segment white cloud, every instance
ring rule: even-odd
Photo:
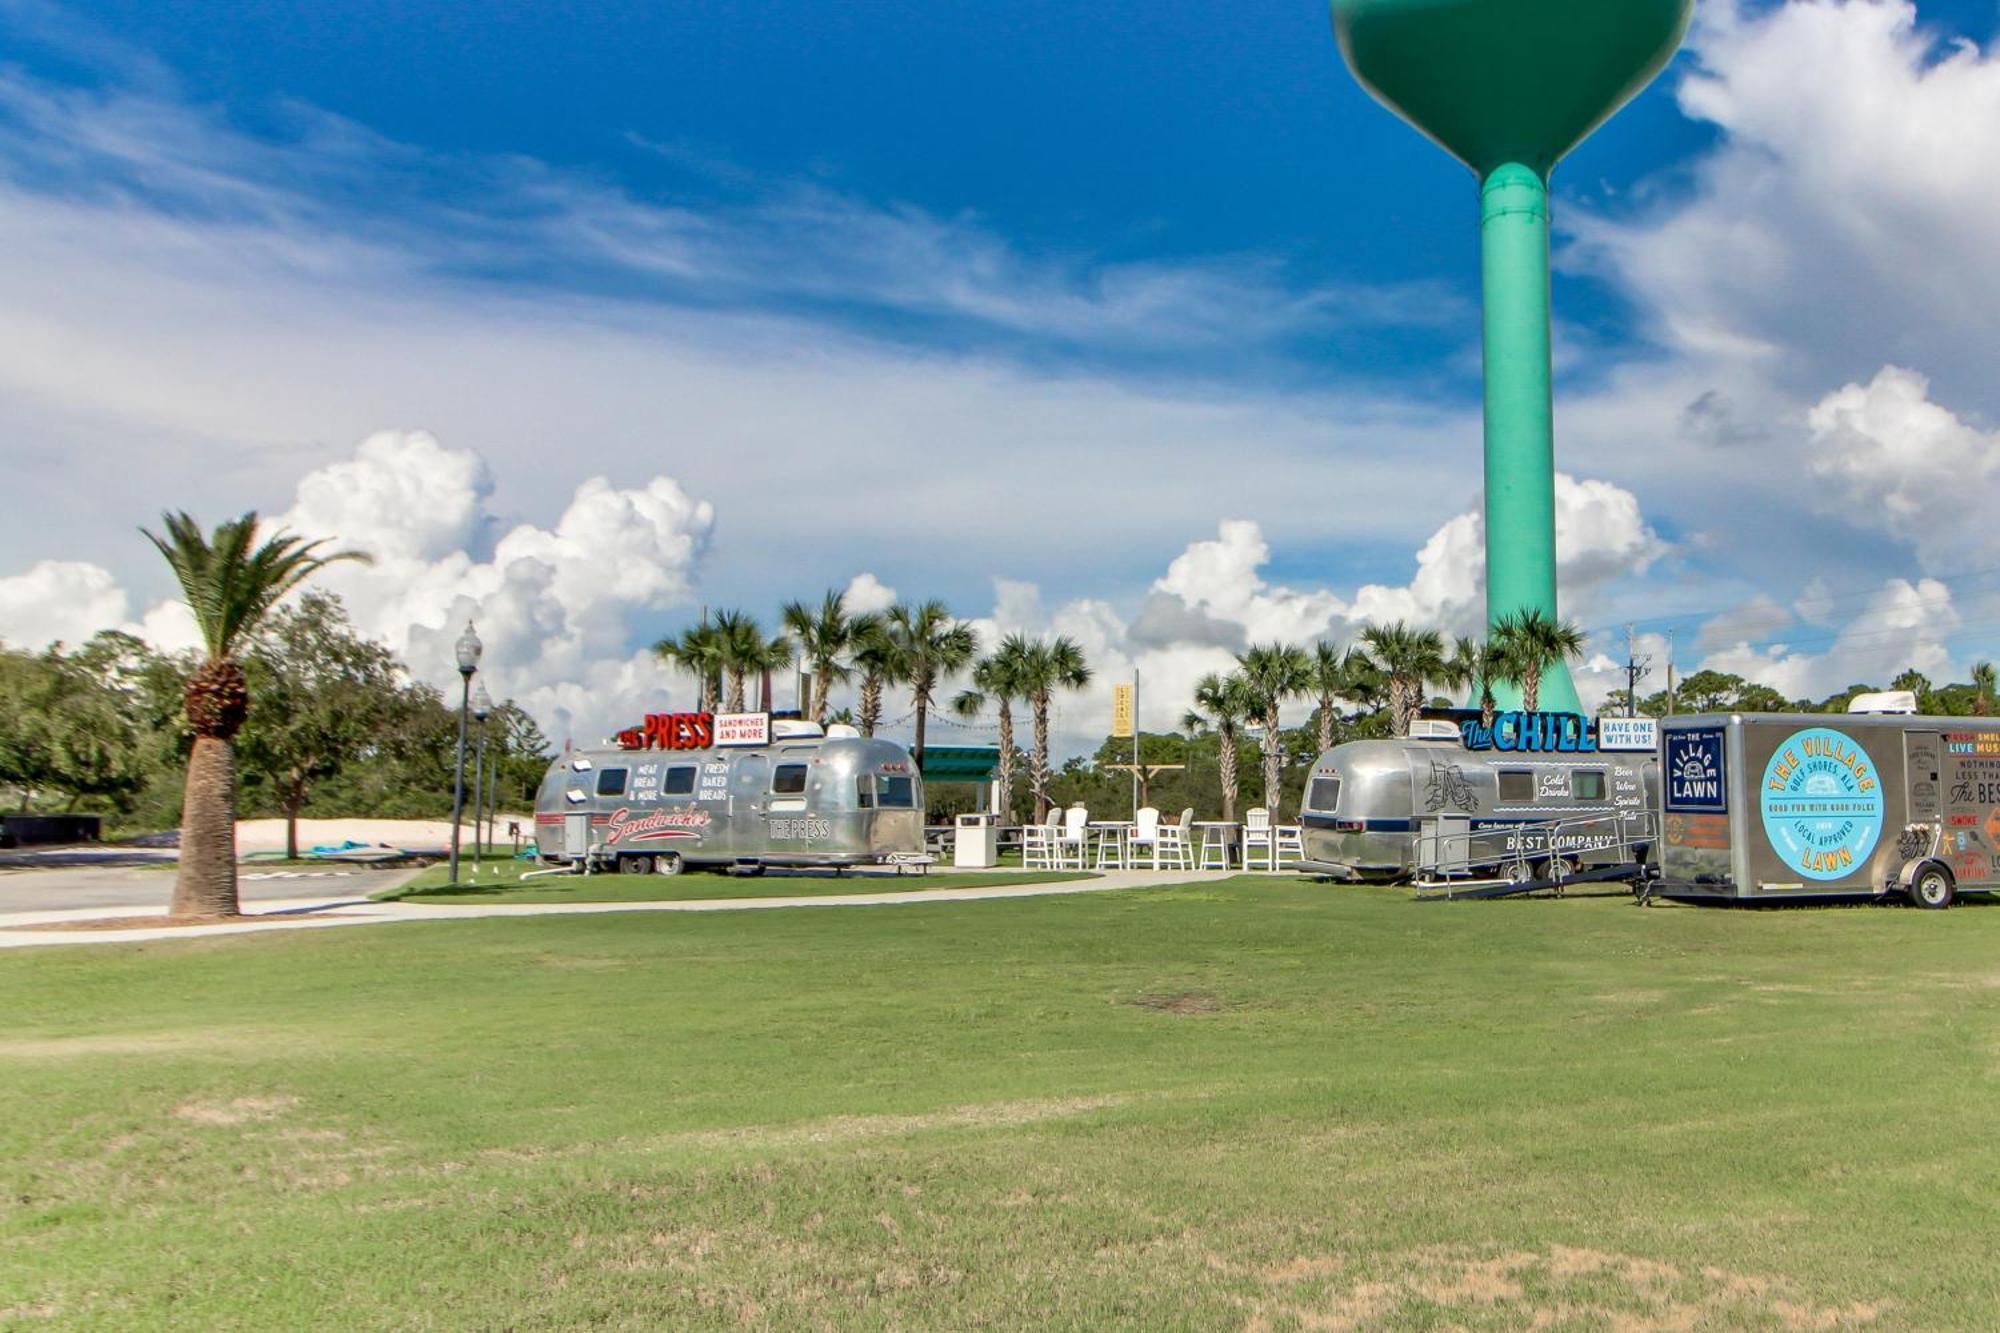
[[[1225,518],[1219,525],[1217,539],[1192,542],[1169,566],[1167,572],[1152,585],[1155,590],[1179,599],[1187,608],[1239,624],[1251,641],[1302,642],[1326,634],[1347,608],[1342,600],[1326,590],[1303,591],[1267,585],[1257,572],[1270,558],[1270,548],[1257,521]]]
[[[495,697],[515,697],[557,735],[592,741],[665,701],[678,685],[648,652],[630,650],[640,618],[690,602],[695,572],[715,526],[712,506],[692,499],[671,478],[657,477],[640,488],[618,489],[602,477],[582,481],[552,527],[520,523],[503,532],[482,559],[480,534],[499,528],[488,470],[477,454],[446,448],[426,433],[383,432],[364,441],[352,458],[311,472],[298,484],[295,504],[272,524],[374,557],[370,564],[340,563],[328,568],[316,582],[343,597],[358,629],[397,651],[418,676],[444,684],[454,683],[453,644],[466,620],[473,619],[486,646],[480,667]]]
[[[1771,638],[1793,623],[1794,615],[1762,592],[1742,604],[1708,620],[1700,626],[1694,645],[1696,651],[1709,651],[1741,643],[1761,641]]]
[[[1866,385],[1851,383],[1825,396],[1809,413],[1812,473],[1827,488],[1832,506],[1861,524],[1877,526],[1911,545],[1927,569],[1959,569],[2000,552],[2000,526],[1992,522],[1995,482],[2000,480],[2000,432],[1978,431],[1929,399],[1929,380],[1915,372],[1888,365]]]
[[[1690,44],[1698,64],[1677,90],[1682,111],[1721,130],[1721,142],[1694,164],[1695,198],[1665,203],[1618,224],[1573,210],[1567,215],[1583,246],[1571,258],[1608,267],[1651,314],[1662,340],[1698,360],[1744,358],[1794,382],[1888,360],[1923,366],[1961,388],[1988,380],[1985,331],[2000,296],[2000,270],[1990,263],[1991,220],[2000,210],[2000,136],[1968,129],[2000,122],[2000,54],[1940,36],[1907,0],[1801,0],[1775,5],[1716,0],[1701,6]]]
[[[36,651],[58,642],[74,647],[106,628],[129,632],[171,653],[197,647],[201,640],[190,609],[179,599],[157,603],[136,622],[127,621],[129,597],[112,572],[91,562],[42,560],[20,575],[0,576],[0,643]]]
[[[1792,698],[1819,698],[1861,681],[1883,687],[1905,668],[1914,668],[1939,683],[1952,678],[1958,668],[1945,640],[1962,622],[1948,586],[1937,579],[1915,580],[1890,579],[1821,651],[1808,651],[1783,643],[1756,644],[1747,640],[1707,653],[1699,662],[1702,668],[1730,672],[1767,685]]]
[[[843,595],[843,606],[849,614],[866,614],[885,611],[897,602],[897,593],[895,589],[884,584],[872,573],[864,571],[851,580]]]
[[[128,597],[109,570],[87,562],[43,560],[21,574],[0,577],[0,639],[12,646],[39,650],[55,640],[77,645],[103,628],[120,624],[127,615]]]
[[[1556,550],[1562,615],[1572,620],[1590,614],[1605,587],[1642,574],[1669,549],[1645,519],[1635,495],[1605,480],[1575,478],[1560,472],[1555,477]],[[1370,585],[1358,590],[1348,617],[1355,622],[1377,624],[1400,620],[1442,628],[1450,633],[1476,633],[1485,618],[1484,583],[1485,562],[1483,508],[1476,507],[1449,520],[1419,549],[1413,581],[1402,587]]]

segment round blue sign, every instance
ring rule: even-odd
[[[1760,809],[1766,836],[1779,857],[1800,874],[1815,880],[1840,880],[1863,869],[1880,836],[1885,808],[1878,773],[1864,748],[1855,739],[1830,728],[1816,727],[1798,731],[1781,743],[1766,767],[1760,789]]]

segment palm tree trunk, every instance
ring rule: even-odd
[[[1537,711],[1539,700],[1539,689],[1541,670],[1539,666],[1530,663],[1523,672],[1523,706],[1525,711],[1532,712]]]
[[[1277,707],[1274,703],[1266,712],[1263,761],[1265,805],[1275,823],[1279,816],[1282,773],[1282,746],[1279,731],[1279,716]]]
[[[745,705],[745,690],[746,672],[733,668],[729,673],[729,687],[727,712],[743,712]]]
[[[823,728],[829,699],[830,672],[832,664],[831,659],[821,659],[814,663],[811,710],[810,715],[811,720]]]
[[[1224,822],[1234,822],[1238,792],[1238,759],[1236,734],[1233,728],[1225,728],[1219,732],[1219,750],[1220,779],[1224,805]]]
[[[1397,737],[1408,736],[1414,712],[1411,702],[1412,691],[1407,677],[1399,675],[1392,677],[1390,684],[1393,731]]]
[[[925,745],[926,723],[929,699],[927,691],[919,690],[914,698],[915,720],[913,758],[920,774]]]
[[[1319,709],[1317,738],[1319,750],[1322,754],[1331,749],[1333,741],[1334,701],[1332,695],[1321,696]]]
[[[177,877],[170,911],[173,916],[233,916],[239,914],[234,829],[236,778],[231,742],[215,736],[197,736],[189,758],[185,785]]]
[[[1497,703],[1489,682],[1482,682],[1480,701],[1481,719],[1483,725],[1490,734],[1497,716]]]
[[[1003,694],[999,699],[999,756],[996,776],[1000,790],[999,814],[1003,822],[1012,822],[1013,816],[1012,798],[1014,741],[1011,701]]]
[[[860,704],[860,730],[864,736],[872,738],[879,722],[882,705],[883,682],[879,676],[869,675],[863,681]]]
[[[1049,807],[1048,790],[1048,697],[1038,693],[1032,699],[1035,748],[1031,760],[1031,782],[1037,823],[1043,822],[1047,816]]]

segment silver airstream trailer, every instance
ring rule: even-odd
[[[777,720],[762,714],[658,714],[620,737],[619,746],[571,751],[552,761],[537,795],[536,826],[538,858],[551,866],[578,863],[630,873],[679,873],[683,868],[714,867],[757,873],[767,866],[860,866],[923,857],[923,786],[909,751],[887,740],[862,738],[853,728]]]
[[[1642,860],[1651,853],[1654,799],[1658,782],[1657,733],[1651,719],[1592,719],[1568,713],[1500,713],[1491,729],[1474,720],[1419,719],[1407,738],[1349,742],[1321,754],[1310,771],[1300,815],[1306,870],[1341,879],[1387,881],[1486,874],[1520,880],[1558,879],[1570,873]]]
[[[1858,696],[1846,715],[1776,714],[1694,715],[1665,719],[1661,754],[1665,772],[1661,874],[1650,892],[1678,900],[1729,901],[1902,896],[1925,908],[1947,907],[1960,892],[2000,892],[2000,718],[1916,715],[1916,699],[1905,691]]]

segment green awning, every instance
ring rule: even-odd
[[[926,746],[920,773],[926,782],[982,782],[991,780],[997,769],[1000,751],[994,746]]]

